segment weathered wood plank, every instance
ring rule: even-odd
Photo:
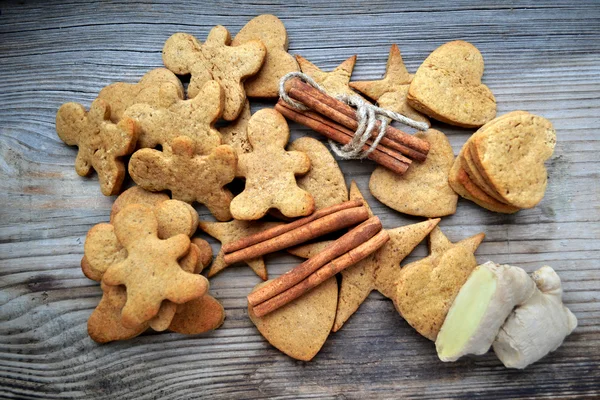
[[[489,398],[548,397],[598,397],[600,390],[600,205],[600,141],[596,129],[600,124],[600,5],[595,1],[438,2],[351,1],[341,5],[332,1],[281,2],[259,0],[242,5],[237,2],[113,2],[93,1],[3,2],[0,10],[0,397],[37,398],[293,398],[424,398],[485,396]],[[113,199],[101,195],[95,178],[80,178],[72,169],[76,151],[60,142],[54,131],[55,112],[62,102],[76,101],[88,106],[102,87],[114,81],[135,81],[149,69],[161,66],[161,46],[172,32],[187,31],[202,40],[213,25],[224,24],[234,34],[254,15],[273,12],[285,22],[290,38],[290,52],[301,54],[327,70],[353,54],[359,55],[353,79],[375,79],[383,73],[390,44],[398,43],[410,72],[415,70],[430,51],[448,40],[463,39],[478,45],[487,63],[484,79],[496,96],[500,114],[520,108],[546,116],[555,124],[559,139],[554,157],[549,163],[549,188],[540,206],[509,217],[488,212],[462,199],[457,212],[440,223],[452,241],[483,231],[488,235],[476,254],[478,259],[517,264],[531,271],[546,263],[558,270],[564,283],[565,301],[579,318],[579,327],[560,349],[523,372],[505,370],[492,354],[448,364],[438,362],[433,344],[416,334],[398,315],[390,302],[374,292],[338,334],[333,334],[312,363],[295,362],[271,347],[258,333],[247,317],[245,295],[259,280],[248,267],[231,267],[211,280],[211,291],[222,301],[228,316],[222,328],[210,334],[188,337],[171,333],[147,334],[127,342],[98,346],[87,337],[86,320],[102,294],[97,284],[84,278],[79,267],[86,231],[95,224],[107,220]],[[374,164],[370,162],[340,161],[348,183],[354,178],[387,228],[418,221],[395,212],[373,199],[368,192],[368,180]],[[278,254],[266,257],[271,276],[279,275],[299,261],[290,255]],[[448,136],[456,153],[472,132],[435,123]],[[292,138],[316,134],[292,123]],[[425,256],[426,248],[421,244],[405,262]],[[198,208],[202,218],[211,218],[205,208]],[[256,101],[254,110],[273,104]],[[209,238],[215,252],[219,243]]]

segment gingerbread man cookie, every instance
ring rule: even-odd
[[[158,222],[151,207],[139,205],[131,205],[122,210],[115,218],[114,227],[117,238],[127,251],[126,259],[109,267],[103,275],[103,282],[108,285],[124,285],[127,290],[127,301],[122,311],[122,322],[125,327],[135,327],[149,320],[157,314],[163,300],[169,300],[178,304],[184,303],[204,295],[208,289],[208,282],[204,277],[184,271],[177,261],[188,252],[190,245],[189,237],[181,233],[166,240],[158,239]]]
[[[310,160],[307,155],[301,152],[284,150],[290,135],[287,123],[283,116],[273,109],[263,109],[253,115],[248,124],[248,138],[253,149],[250,153],[239,155],[237,174],[247,179],[244,191],[233,199],[230,207],[233,218],[241,220],[255,220],[262,217],[272,208],[278,209],[283,215],[290,218],[308,215],[314,211],[315,203],[313,197],[307,192],[298,187],[295,176],[306,173],[310,168]]]
[[[216,26],[210,32],[204,44],[200,43],[194,36],[183,33],[177,33],[171,36],[166,42],[163,49],[163,62],[168,69],[179,75],[191,74],[191,80],[188,89],[188,98],[196,97],[206,82],[211,79],[219,82],[225,90],[225,101],[223,119],[231,121],[236,119],[243,107],[246,96],[243,85],[245,79],[257,73],[260,69],[266,56],[266,48],[259,40],[252,40],[234,47],[230,46],[231,38],[227,29],[222,26]]]
[[[178,77],[166,68],[158,68],[148,72],[142,77],[138,83],[133,84],[121,82],[117,82],[109,85],[102,89],[98,95],[99,98],[105,101],[110,105],[111,111],[111,120],[116,123],[120,121],[126,109],[135,104],[141,103],[156,107],[168,107],[172,101],[184,99],[184,89]]]
[[[267,52],[265,61],[261,69],[257,74],[246,81],[244,87],[248,97],[276,98],[279,96],[278,89],[280,79],[289,72],[299,71],[299,67],[293,56],[287,52],[288,46],[288,36],[285,27],[279,18],[273,15],[265,14],[256,17],[249,21],[235,37],[232,42],[232,46],[238,46],[253,40],[259,40],[265,45]]]
[[[115,124],[110,121],[111,110],[108,104],[103,100],[97,99],[92,104],[88,113],[84,107],[77,103],[65,103],[59,109],[56,116],[56,130],[59,138],[69,145],[75,145],[79,148],[75,164],[76,172],[81,176],[87,176],[93,168],[98,174],[102,193],[107,196],[113,195],[119,192],[125,176],[125,166],[119,158],[130,154],[134,151],[138,135],[136,124],[132,119],[126,118]]]
[[[196,97],[190,100],[174,100],[169,108],[158,107],[148,104],[136,104],[128,108],[124,115],[135,120],[139,126],[140,133],[138,143],[138,148],[153,148],[160,144],[165,149],[170,149],[174,139],[180,136],[185,136],[192,140],[197,154],[207,154],[221,144],[221,137],[214,125],[223,112],[224,98],[223,91],[218,82],[212,80],[205,83]],[[171,85],[163,85],[163,91],[167,91]],[[170,94],[166,93],[165,98]]]
[[[236,162],[237,156],[233,149],[226,145],[219,146],[206,156],[195,154],[193,141],[185,137],[179,137],[172,141],[172,153],[158,151],[151,149],[142,149],[136,152],[132,157],[129,164],[129,172],[134,181],[140,186],[151,191],[170,190],[174,199],[181,200],[190,203],[196,201],[207,206],[216,219],[223,221],[231,219],[229,207],[233,195],[223,187],[235,178]]]

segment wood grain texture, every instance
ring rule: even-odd
[[[270,0],[241,2],[35,1],[0,2],[0,398],[124,398],[131,399],[154,398],[420,398],[485,396],[491,398],[600,396],[600,135],[600,3],[593,0],[466,2],[361,1],[339,2],[320,0],[275,3]],[[88,106],[102,87],[114,81],[136,82],[147,70],[161,66],[162,43],[175,31],[189,32],[203,40],[212,26],[223,23],[234,35],[252,16],[272,12],[281,18],[289,31],[291,53],[299,53],[326,70],[355,53],[359,55],[353,79],[377,79],[383,74],[390,44],[398,43],[409,71],[413,72],[432,50],[448,40],[469,40],[482,51],[486,66],[484,81],[496,95],[500,115],[519,108],[548,117],[559,133],[555,154],[549,163],[549,187],[540,206],[509,216],[491,213],[461,199],[456,214],[443,219],[440,226],[453,242],[481,231],[488,235],[476,254],[478,261],[508,262],[531,271],[547,263],[556,269],[564,282],[565,302],[579,319],[579,326],[560,349],[524,371],[505,370],[493,354],[446,364],[438,361],[433,344],[418,335],[396,313],[391,302],[373,293],[340,332],[333,334],[312,363],[295,362],[268,345],[247,317],[245,296],[259,280],[248,267],[231,267],[211,280],[211,291],[225,306],[227,318],[222,328],[207,335],[149,334],[121,343],[98,346],[87,337],[86,320],[102,295],[98,285],[84,277],[79,266],[85,234],[96,223],[107,221],[113,198],[103,197],[96,179],[79,178],[73,168],[76,150],[61,143],[54,130],[55,112],[63,102],[76,101]],[[373,199],[368,192],[368,178],[375,165],[371,162],[341,161],[341,167],[348,182],[355,178],[386,228],[419,221],[399,214]],[[277,253],[266,258],[270,276],[278,276],[299,261],[291,256]],[[447,133],[456,154],[472,131],[435,123],[433,127]],[[314,133],[292,123],[292,139]],[[407,262],[426,255],[425,245],[420,245]],[[273,103],[252,103],[255,110]],[[209,218],[206,209],[199,208],[202,218]],[[210,239],[216,254],[219,244]]]

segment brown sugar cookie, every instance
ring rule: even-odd
[[[223,145],[216,148],[208,155],[195,155],[193,142],[189,138],[179,137],[172,142],[172,154],[151,149],[140,149],[131,157],[129,165],[129,172],[132,178],[137,184],[145,189],[152,191],[170,190],[174,199],[181,200],[190,203],[195,201],[205,205],[218,220],[223,221],[231,219],[229,207],[233,195],[223,187],[234,179],[236,166],[236,154],[230,146]]]
[[[296,59],[300,67],[301,72],[309,76],[318,84],[330,95],[334,97],[339,95],[360,96],[355,92],[353,91],[349,85],[353,69],[356,62],[357,56],[355,55],[346,60],[332,71],[330,72],[324,72],[306,59],[296,54]]]
[[[244,191],[233,199],[230,206],[231,213],[235,219],[244,220],[255,220],[264,216],[270,208],[278,209],[285,216],[290,218],[308,215],[314,211],[315,204],[312,195],[298,187],[295,176],[308,172],[310,165],[310,160],[307,155],[301,152],[284,150],[290,135],[286,120],[281,114],[273,109],[262,109],[253,115],[248,124],[248,137],[253,151],[239,156],[237,174],[247,179]]]
[[[476,47],[466,41],[451,41],[439,47],[429,55],[417,71],[410,85],[407,98],[410,105],[417,110],[429,116],[445,123],[468,128],[475,128],[483,125],[494,118],[496,114],[496,100],[489,88],[481,83],[484,67],[483,57]]]
[[[195,268],[193,272],[196,273],[200,273],[211,263],[213,256],[212,248],[209,243],[205,240],[198,237],[196,237],[191,239],[192,244],[198,248],[199,254],[198,263]]]
[[[284,306],[260,318],[254,315],[252,306],[248,306],[248,313],[250,318],[262,335],[275,347],[292,358],[304,361],[309,361],[319,352],[330,333],[335,316],[338,294],[338,286],[334,276],[300,297]],[[256,290],[266,283],[262,283],[253,288]]]
[[[497,122],[481,129],[472,140],[471,149],[474,155],[473,159],[483,176],[507,203],[522,208],[531,208],[538,204],[544,196],[547,183],[547,172],[544,163],[553,153],[556,142],[556,133],[551,122],[542,117],[520,111],[505,115]]]
[[[110,222],[112,223],[116,215],[126,206],[132,204],[140,204],[155,207],[164,201],[169,200],[169,196],[165,193],[153,192],[148,191],[139,186],[133,186],[120,194],[112,205],[110,216]]]
[[[127,117],[117,124],[111,123],[110,118],[111,112],[108,103],[98,98],[92,104],[88,113],[84,107],[76,103],[65,103],[59,109],[56,116],[56,130],[59,138],[68,145],[79,147],[75,165],[76,172],[81,176],[88,176],[93,169],[97,172],[100,183],[102,193],[107,196],[113,195],[119,192],[125,176],[125,166],[120,158],[130,154],[134,151],[138,134],[135,122]]]
[[[95,281],[100,281],[109,266],[123,261],[127,256],[127,250],[121,245],[116,236],[113,225],[106,223],[101,223],[94,226],[88,231],[84,245],[84,256],[81,262],[82,271],[86,277]]]
[[[472,182],[463,167],[464,160],[462,155],[465,150],[464,146],[452,165],[449,175],[448,182],[455,192],[462,197],[472,201],[482,207],[495,212],[511,214],[519,211],[519,208],[503,203],[491,197],[484,192]]]
[[[246,101],[243,109],[237,119],[229,125],[218,129],[219,130],[223,144],[229,145],[234,149],[238,156],[250,152],[252,148],[248,139],[247,130],[248,123],[251,117],[250,101]]]
[[[499,194],[483,176],[474,162],[471,150],[472,146],[468,145],[462,155],[463,160],[462,166],[465,171],[473,183],[491,197],[499,201],[504,203],[506,202]]]
[[[127,327],[135,327],[150,319],[156,315],[163,300],[169,300],[178,304],[186,302],[204,295],[208,288],[208,282],[204,277],[183,271],[177,261],[190,249],[190,239],[182,233],[163,241],[157,237],[158,223],[151,208],[140,205],[130,205],[116,215],[114,223],[115,233],[119,241],[127,250],[127,259],[112,265],[104,272],[103,281],[109,285],[125,285],[127,292],[127,301],[122,311],[122,324]]]
[[[161,203],[154,208],[154,212],[158,222],[158,238],[165,239],[183,233],[190,237],[196,232],[199,219],[197,212],[189,204],[176,200],[168,200]]]
[[[139,82],[134,84],[119,82],[111,84],[102,89],[97,96],[109,104],[111,111],[111,120],[116,123],[121,120],[126,109],[132,105],[140,103],[147,104],[154,107],[168,107],[170,102],[176,99],[184,100],[184,89],[178,77],[166,68],[158,68],[148,72],[141,78]]]
[[[220,83],[225,92],[225,100],[222,118],[229,121],[235,120],[243,108],[246,97],[243,84],[245,79],[257,73],[260,69],[266,57],[266,48],[259,40],[252,40],[234,47],[229,46],[231,39],[228,30],[222,26],[216,26],[210,32],[205,42],[201,44],[194,36],[183,33],[176,33],[167,40],[163,48],[163,62],[168,69],[179,75],[191,74],[191,79],[188,88],[188,98],[194,98],[199,94],[200,90],[208,80],[215,80]]]
[[[245,81],[244,86],[247,96],[251,97],[276,98],[279,96],[278,89],[280,79],[289,72],[299,71],[298,65],[294,58],[287,52],[288,46],[288,36],[285,27],[279,18],[273,15],[267,14],[263,14],[254,18],[247,23],[234,38],[231,44],[233,46],[238,46],[251,41],[260,40],[265,46],[267,51],[265,60],[261,68],[258,73]]]
[[[154,148],[159,145],[166,149],[170,149],[176,137],[184,136],[192,140],[194,147],[194,151],[198,154],[207,154],[221,144],[221,137],[214,125],[222,114],[224,101],[223,91],[218,82],[211,80],[203,85],[199,93],[195,98],[188,100],[178,100],[174,102],[167,108],[144,104],[136,104],[128,108],[124,115],[135,120],[139,127],[140,132],[138,142],[138,148]]]
[[[482,233],[452,244],[437,226],[431,233],[429,242],[431,254],[427,257],[404,266],[401,270],[399,275],[396,295],[393,299],[396,308],[406,321],[422,335],[434,341],[444,321],[446,315],[454,299],[472,271],[478,265],[473,254],[486,235]]]
[[[392,300],[396,295],[396,284],[401,270],[400,263],[431,231],[441,219],[431,219],[423,222],[386,230],[390,236],[390,240],[378,250],[366,258],[342,271],[342,281],[340,289],[337,311],[333,328],[334,332],[338,331],[359,307],[374,289]],[[355,199],[361,198],[366,205],[366,202],[356,187],[351,189],[350,198]]]
[[[137,336],[144,332],[148,327],[148,323],[143,323],[133,327],[125,327],[121,322],[121,312],[127,300],[126,290],[124,286],[110,286],[102,283],[103,296],[98,305],[89,317],[87,324],[88,335],[97,343],[105,343],[118,340],[126,340]]]
[[[181,309],[175,315],[168,329],[171,331],[183,334],[199,334],[219,328],[223,324],[225,317],[224,309],[221,303],[209,294],[203,296],[181,305]]]
[[[409,74],[405,66],[399,48],[394,43],[391,47],[387,63],[385,76],[380,80],[372,81],[362,81],[350,82],[350,87],[377,101],[379,107],[398,113],[416,121],[426,123],[430,125],[428,119],[409,105],[407,101],[407,94],[413,75]]]
[[[300,188],[305,190],[313,196],[315,203],[315,210],[341,203],[348,200],[348,192],[344,177],[336,161],[327,148],[327,147],[317,140],[309,137],[302,137],[291,143],[288,147],[288,151],[296,151],[304,153],[309,157],[311,166],[309,171],[304,175],[297,178],[297,183]]]
[[[268,222],[246,221],[233,220],[229,222],[219,222],[199,221],[199,228],[206,233],[220,241],[222,246],[229,243],[250,235],[254,234],[278,225],[283,224],[280,222]],[[268,280],[267,273],[263,257],[258,257],[244,261],[262,280]],[[229,266],[223,261],[224,253],[221,249],[213,261],[208,273],[208,277],[212,277],[225,268]]]
[[[383,167],[377,167],[372,174],[369,183],[370,190],[374,197],[394,210],[411,215],[427,217],[438,217],[455,214],[458,197],[448,183],[448,175],[454,159],[454,153],[447,138],[442,132],[431,129],[425,132],[418,132],[415,136],[428,142],[431,146],[426,160],[421,163],[413,163],[404,175],[398,175]]]

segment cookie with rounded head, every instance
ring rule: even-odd
[[[425,132],[420,132],[414,135],[426,141],[431,145],[426,161],[419,163],[413,162],[405,174],[399,175],[383,167],[377,167],[372,174],[369,183],[370,190],[375,198],[395,210],[406,214],[434,218],[454,214],[457,204],[458,197],[448,183],[448,177],[454,158],[454,153],[447,138],[442,132],[431,129]]]
[[[288,146],[288,150],[302,152],[306,154],[310,160],[310,170],[304,175],[296,179],[299,187],[305,190],[313,196],[315,203],[315,210],[341,203],[348,200],[348,190],[342,173],[336,161],[324,144],[317,140],[309,137],[301,137],[293,142]]]
[[[81,176],[88,176],[94,169],[97,173],[102,193],[107,196],[116,194],[120,191],[125,175],[125,167],[121,157],[131,154],[134,150],[138,136],[138,130],[134,121],[128,117],[123,119],[116,125],[110,119],[111,111],[109,106],[103,99],[96,99],[92,104],[88,113],[79,103],[65,103],[59,109],[56,116],[56,131],[60,139],[68,145],[78,147],[78,152],[75,164],[75,170]]]
[[[467,128],[478,128],[494,118],[496,114],[496,100],[489,88],[480,82],[484,69],[483,57],[476,47],[466,41],[451,41],[439,47],[429,55],[417,71],[410,85],[407,97],[409,105],[421,112],[440,121],[450,124]]]
[[[256,317],[253,312],[253,307],[248,306],[248,315],[261,334],[272,345],[292,358],[304,361],[309,361],[320,351],[331,331],[335,316],[338,297],[338,287],[336,278],[332,277],[305,294],[282,307],[262,317]],[[262,283],[253,288],[256,290],[267,283]]]
[[[357,56],[355,55],[346,60],[332,71],[330,72],[324,72],[315,65],[300,55],[296,55],[296,59],[300,67],[301,72],[309,76],[327,92],[331,96],[335,97],[339,95],[358,96],[360,97],[349,85],[353,69],[356,62]]]
[[[172,152],[163,152],[152,149],[140,149],[131,157],[129,165],[129,172],[133,180],[140,186],[151,191],[157,191],[170,190],[174,199],[180,200],[190,203],[196,202],[206,205],[217,220],[224,221],[231,219],[229,208],[233,195],[224,186],[234,180],[237,161],[237,155],[230,146],[224,145],[217,147],[207,155],[199,155],[195,153],[193,141],[185,137],[178,137],[173,141]]]
[[[350,87],[362,93],[371,99],[376,100],[379,107],[398,113],[419,122],[425,122],[429,126],[429,119],[409,105],[407,101],[407,94],[413,75],[409,74],[405,66],[399,49],[397,45],[393,44],[390,51],[386,67],[386,72],[381,80],[369,81],[358,81],[349,83]]]
[[[287,52],[288,48],[288,36],[285,27],[279,18],[273,15],[267,14],[263,14],[254,18],[247,23],[234,38],[231,44],[233,46],[238,46],[253,40],[259,40],[266,46],[266,58],[261,68],[258,73],[245,81],[244,85],[247,96],[251,97],[272,98],[278,98],[279,83],[280,79],[289,72],[299,71],[299,67],[294,57]]]
[[[478,265],[473,254],[482,241],[485,235],[480,233],[456,243],[451,243],[439,228],[435,227],[430,234],[429,239],[430,255],[403,267],[400,272],[397,284],[397,293],[393,299],[396,308],[405,320],[422,335],[431,340],[435,340],[453,300],[473,269]]]
[[[285,150],[290,134],[286,120],[281,114],[273,109],[263,109],[253,115],[248,124],[248,137],[253,151],[239,156],[237,174],[246,179],[245,190],[231,201],[231,213],[236,220],[254,220],[262,218],[270,208],[278,209],[285,217],[296,217],[308,215],[314,211],[315,204],[312,195],[299,187],[296,181],[296,175],[305,174],[310,168],[310,159],[305,153]]]
[[[191,79],[188,88],[188,98],[196,97],[206,82],[212,79],[220,83],[225,92],[223,119],[230,121],[235,120],[243,108],[246,97],[244,86],[244,81],[259,71],[266,57],[266,48],[259,40],[252,40],[234,47],[229,45],[231,40],[228,30],[222,26],[216,26],[210,32],[205,42],[201,44],[194,36],[183,33],[176,33],[169,38],[164,45],[162,53],[164,65],[170,70],[179,75],[191,74]]]
[[[126,259],[109,267],[104,274],[103,281],[109,285],[124,285],[127,290],[127,301],[122,311],[122,324],[127,327],[137,326],[153,318],[157,313],[163,300],[169,300],[177,304],[181,304],[204,295],[208,288],[208,281],[203,276],[185,272],[177,261],[188,252],[190,245],[189,237],[183,234],[177,235],[165,240],[158,239],[158,222],[151,208],[140,205],[130,205],[121,211],[115,218],[114,225],[115,233],[119,241],[128,250]]]
[[[139,186],[133,186],[120,194],[114,202],[111,209],[110,218],[110,222],[113,222],[115,216],[126,206],[132,204],[140,204],[155,207],[170,198],[166,193],[148,191]]]
[[[475,156],[473,160],[484,177],[506,202],[519,208],[531,208],[538,204],[544,196],[547,184],[547,172],[544,163],[553,153],[556,142],[556,133],[551,122],[542,117],[520,111],[505,115],[496,123],[482,129],[472,141],[471,148]]]
[[[247,136],[247,129],[248,123],[251,117],[251,112],[249,100],[246,100],[244,107],[237,119],[227,126],[218,129],[221,135],[222,143],[231,146],[239,156],[239,155],[250,152],[252,148]]]
[[[138,83],[133,83],[117,82],[109,85],[103,88],[98,95],[99,98],[105,101],[110,105],[111,111],[111,120],[116,123],[120,121],[126,109],[133,105],[138,103],[147,104],[154,107],[168,107],[172,101],[184,99],[184,89],[178,77],[166,68],[158,68],[150,71],[143,76]]]
[[[128,108],[124,115],[136,121],[139,127],[138,148],[154,148],[159,145],[166,150],[170,150],[175,139],[182,136],[191,139],[198,154],[207,154],[221,144],[221,138],[219,132],[214,126],[223,112],[224,102],[223,90],[220,84],[213,80],[205,82],[197,96],[189,100],[176,100],[168,107],[159,107],[148,104],[136,104]]]

